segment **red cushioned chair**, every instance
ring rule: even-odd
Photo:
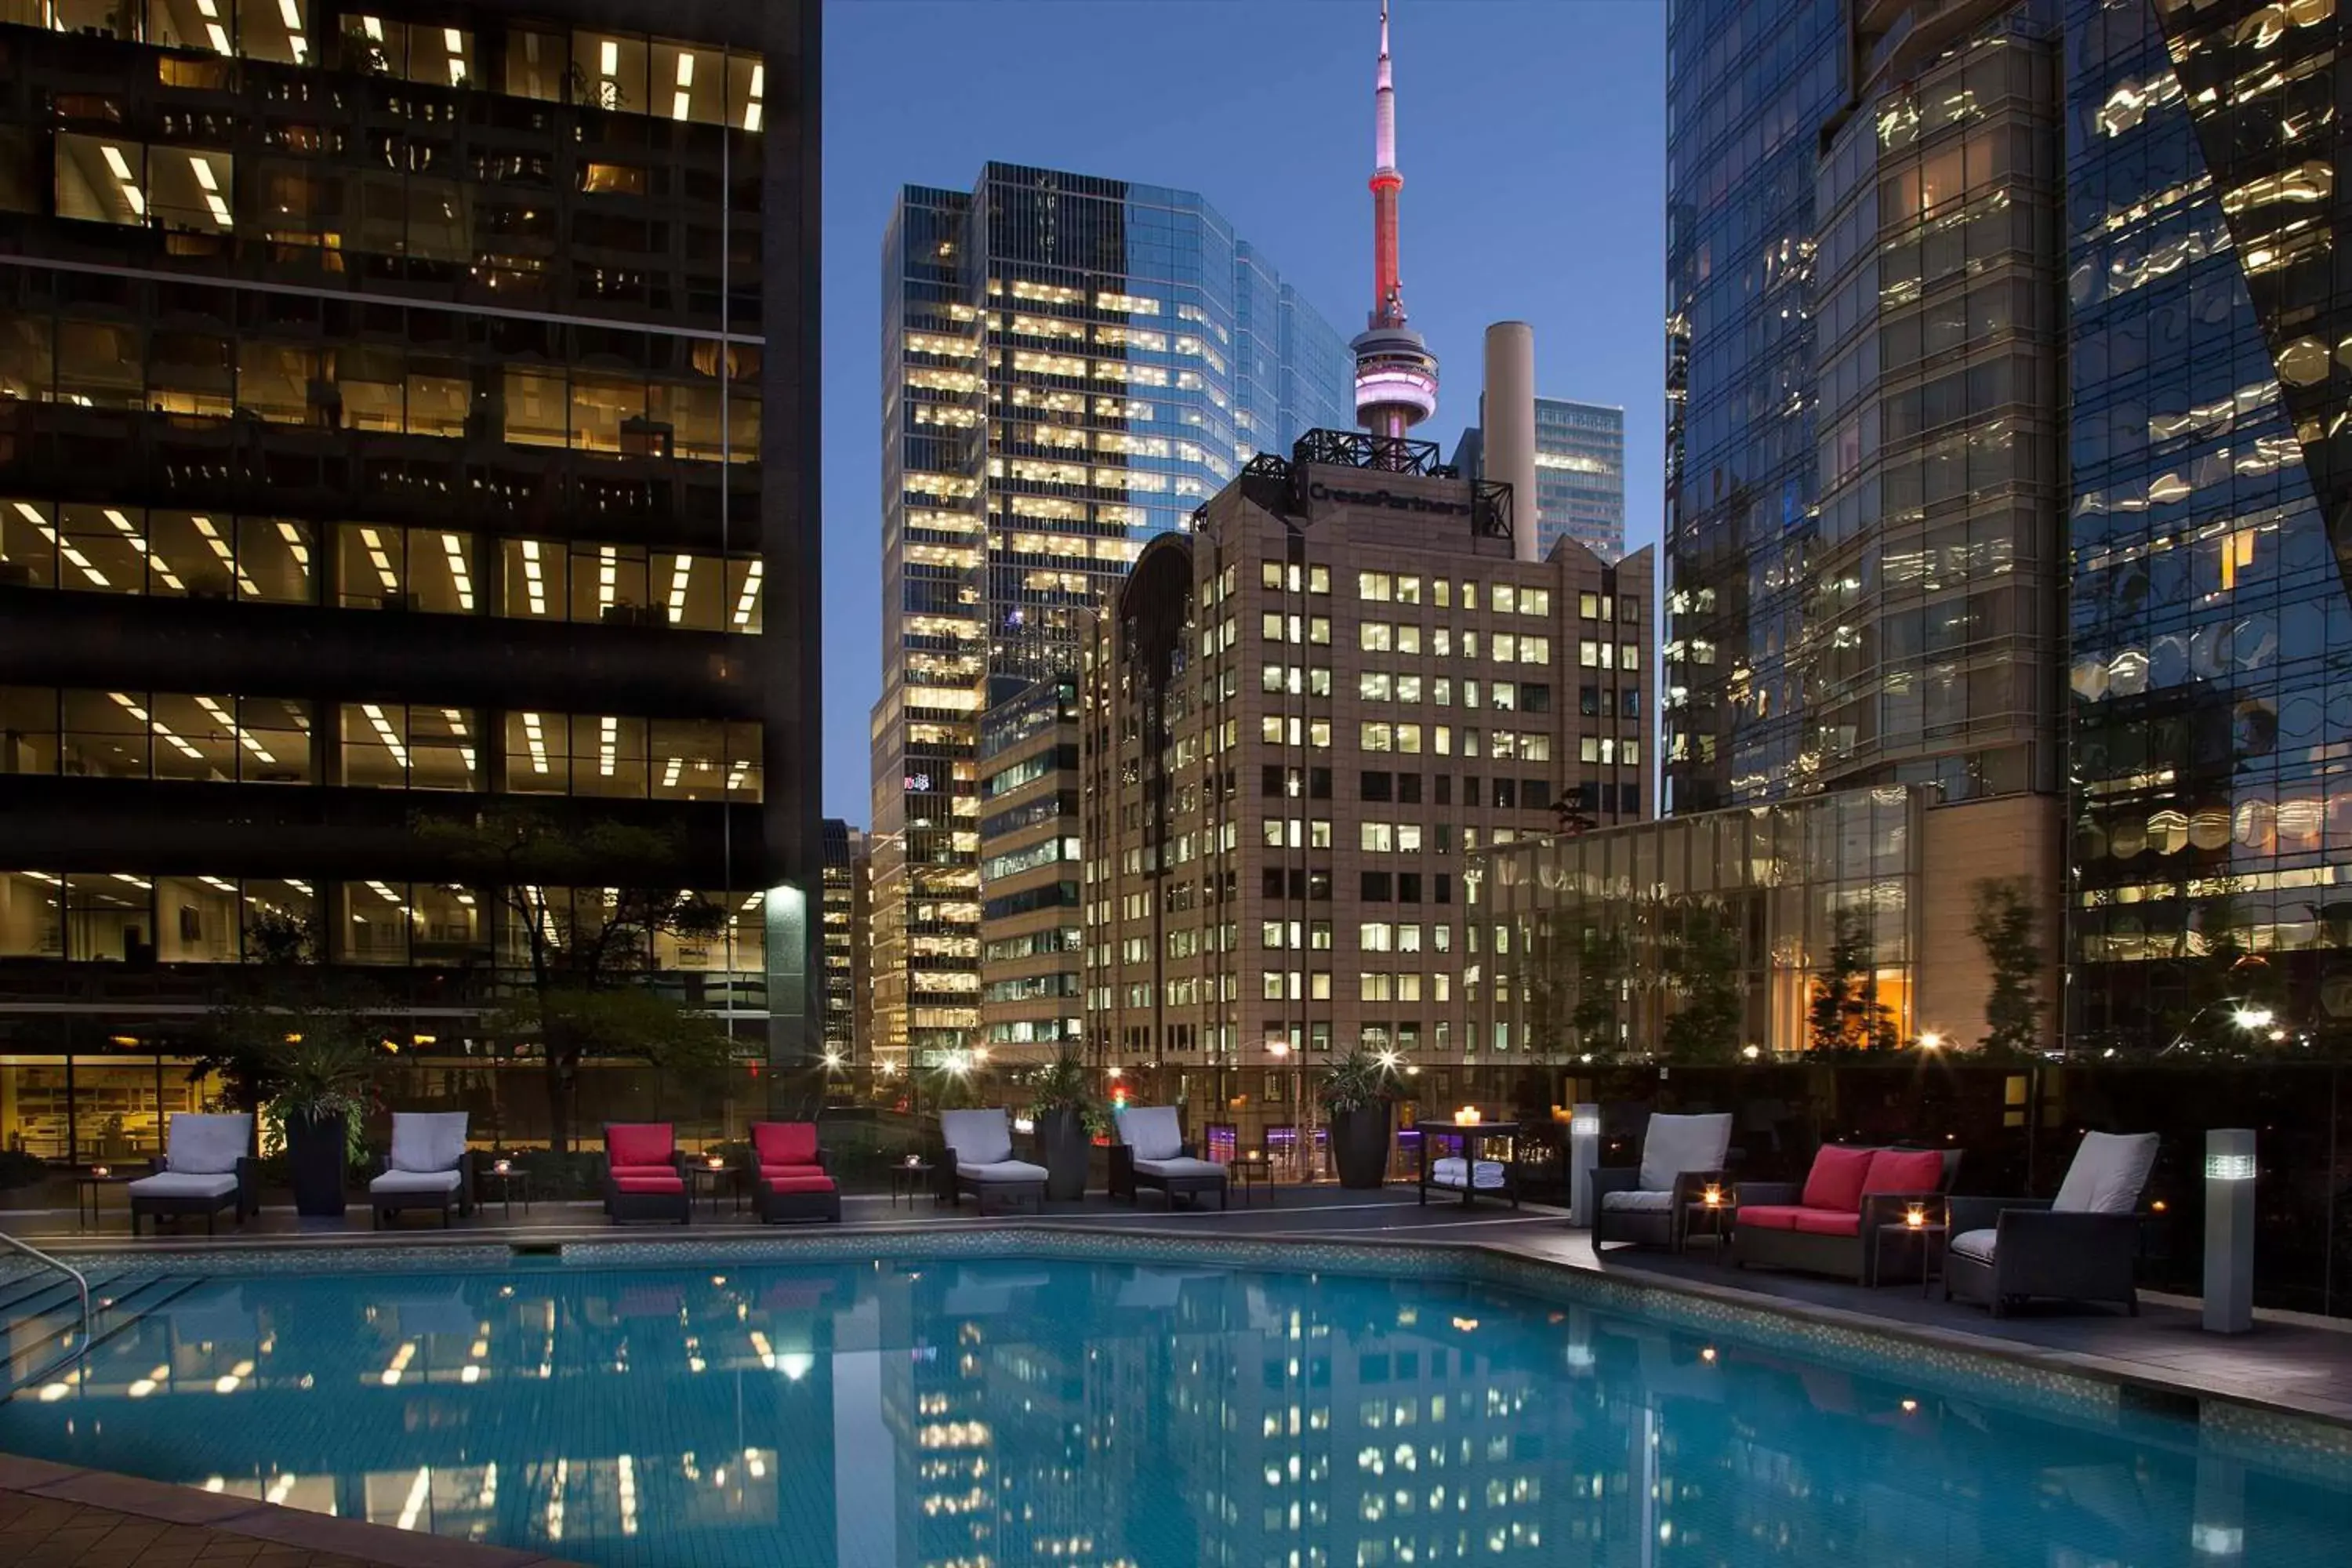
[[[1876,1283],[1880,1228],[1902,1223],[1911,1203],[1937,1205],[1950,1190],[1961,1157],[1958,1151],[1883,1149],[1823,1145],[1805,1183],[1740,1183],[1736,1189],[1737,1207],[1731,1255],[1736,1264],[1852,1276],[1859,1285]]]
[[[829,1156],[819,1143],[816,1125],[803,1122],[758,1122],[751,1127],[751,1173],[761,1223],[791,1219],[840,1221],[840,1193],[829,1172]]]
[[[607,1158],[604,1203],[608,1218],[615,1224],[639,1220],[659,1220],[690,1224],[690,1197],[684,1180],[681,1152],[677,1147],[671,1123],[650,1124],[606,1124],[604,1130]]]

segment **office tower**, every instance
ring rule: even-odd
[[[2352,365],[2336,224],[2346,20],[2338,6],[2131,4],[2066,5],[2068,402],[2073,413],[2071,747],[2073,1036],[2084,1047],[2293,1049],[2346,1036],[2352,986],[2334,952],[2345,944],[2345,905],[2330,890],[2352,838],[2352,796],[2340,761],[2352,720],[2344,661],[2352,634],[2346,584],[2347,419]]]
[[[1648,551],[1612,567],[1570,542],[1542,563],[1516,560],[1508,487],[1462,479],[1437,465],[1435,444],[1323,430],[1304,438],[1288,462],[1265,455],[1207,505],[1192,532],[1154,542],[1096,628],[1086,663],[1082,741],[1088,1049],[1107,1063],[1276,1070],[1361,1044],[1438,1063],[1499,1059],[1464,1029],[1483,954],[1462,873],[1469,852],[1525,836],[1603,828],[1643,816],[1652,615]]]
[[[824,821],[823,918],[824,970],[823,1047],[828,1067],[854,1068],[866,1060],[866,1028],[869,1021],[867,954],[871,917],[868,895],[870,859],[868,834],[835,818]]]
[[[1196,194],[1047,170],[990,163],[970,192],[908,186],[891,219],[884,255],[884,691],[873,712],[877,1052],[886,1061],[930,1060],[981,1042],[978,721],[993,701],[1072,669],[1077,619],[1118,582],[1148,540],[1176,529],[1261,448],[1280,451],[1307,426],[1337,423],[1348,408],[1348,356],[1338,337]]]
[[[1051,676],[994,704],[981,720],[978,742],[982,922],[980,1045],[1000,1061],[1050,1059],[1056,1048],[1080,1041],[1079,708],[1076,676]]]
[[[1538,396],[1534,401],[1538,556],[1545,556],[1560,538],[1574,539],[1605,561],[1614,562],[1624,553],[1623,408]],[[1468,476],[1484,477],[1484,428],[1475,425],[1465,430],[1457,444],[1451,464]]]
[[[610,822],[677,833],[689,885],[727,911],[716,937],[656,944],[646,965],[779,1065],[814,1058],[818,950],[816,407],[817,8],[608,3],[180,5],[24,0],[0,9],[0,45],[16,87],[0,136],[0,196],[10,237],[0,288],[0,1007],[12,1142],[49,1156],[155,1147],[158,1113],[220,1090],[188,1081],[193,1030],[232,969],[305,954],[373,976],[425,1059],[457,1058],[526,959],[497,885],[437,849],[415,823],[530,807],[568,830]],[[614,867],[543,894],[595,907]]]

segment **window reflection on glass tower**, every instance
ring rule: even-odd
[[[1176,529],[1260,449],[1285,451],[1303,430],[1352,422],[1345,343],[1200,196],[1186,192],[990,163],[971,192],[907,186],[893,215],[884,247],[884,691],[873,712],[875,1050],[885,1062],[920,1058],[977,1044],[981,904],[976,720],[991,702],[1070,665],[1077,617],[1123,576],[1146,539]]]

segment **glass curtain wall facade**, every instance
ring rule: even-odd
[[[2347,401],[2352,391],[2352,294],[2336,245],[2346,16],[2334,5],[2070,0],[2066,7],[2067,155],[2074,466],[2072,668],[2074,1027],[2082,1044],[2133,1047],[2342,1041],[2352,1027],[2352,910],[2336,889],[2352,838],[2352,798],[2341,761],[2352,726],[2352,603],[2346,598]]]
[[[1625,510],[1623,472],[1624,423],[1622,408],[1539,397],[1535,400],[1536,420],[1535,462],[1538,509],[1538,556],[1546,558],[1560,538],[1573,539],[1606,562],[1615,562],[1625,552]]]
[[[774,1060],[814,1052],[814,926],[796,911],[817,880],[814,773],[814,408],[801,391],[814,353],[815,8],[550,3],[523,21],[500,5],[209,5],[0,3],[0,205],[12,240],[0,272],[0,1030],[7,1138],[45,1156],[152,1143],[156,1111],[197,1104],[180,1056],[226,968],[285,956],[256,933],[289,921],[313,958],[366,970],[425,1041],[457,1056],[522,953],[501,899],[415,831],[418,817],[529,806],[564,825],[610,821],[677,831],[689,884],[730,913],[715,940],[660,943],[646,962],[672,994],[726,1014]]]
[[[977,1043],[981,1027],[978,717],[993,700],[1073,668],[1078,617],[1115,589],[1148,539],[1175,530],[1259,449],[1283,450],[1308,426],[1347,423],[1351,395],[1345,343],[1198,195],[1048,170],[988,163],[971,191],[906,187],[884,243],[884,691],[872,714],[877,1051],[888,1061],[929,1060]]]
[[[1670,812],[1701,810],[1783,791],[1804,743],[1800,677],[1788,661],[1801,615],[1801,572],[1819,510],[1810,289],[1815,248],[1814,193],[1820,130],[1841,102],[1846,22],[1842,0],[1675,0],[1668,20],[1668,328],[1664,547],[1668,557],[1661,705],[1664,727],[1662,805]]]

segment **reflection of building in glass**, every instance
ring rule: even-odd
[[[1641,820],[1645,814],[1652,558],[1643,552],[1612,567],[1570,542],[1542,563],[1514,559],[1507,486],[1478,484],[1436,466],[1434,445],[1318,430],[1298,443],[1288,463],[1267,453],[1202,510],[1191,533],[1154,542],[1100,624],[1087,661],[1087,1029],[1100,1060],[1212,1068],[1278,1068],[1363,1045],[1436,1064],[1485,1058],[1464,1027],[1483,952],[1461,882],[1471,852],[1537,834]]]
[[[0,6],[21,121],[0,132],[0,199],[11,238],[0,310],[0,1026],[7,1138],[42,1155],[120,1155],[156,1146],[158,1112],[194,1102],[179,1055],[226,965],[308,956],[367,971],[414,1019],[416,1040],[458,1050],[495,971],[523,961],[495,890],[466,880],[409,829],[413,814],[528,805],[566,824],[622,819],[683,834],[687,882],[729,911],[713,939],[659,944],[647,964],[756,1037],[778,1006],[770,1050],[793,1060],[814,1049],[814,1012],[799,1000],[817,948],[802,904],[817,879],[814,681],[800,679],[816,629],[814,433],[814,237],[797,227],[817,174],[801,79],[814,69],[815,7],[549,4],[526,22],[501,6],[334,8],[313,5],[58,4]]]
[[[982,1044],[1001,1059],[1045,1059],[1060,1047],[1075,1048],[1082,1037],[1078,686],[1074,677],[1047,677],[998,702],[982,719],[977,734],[982,912],[981,964]]]
[[[868,955],[870,855],[867,834],[837,819],[824,821],[823,918],[824,973],[824,1050],[831,1065],[853,1067],[866,1060],[870,1016]]]
[[[1927,1035],[1967,1044],[1980,1037],[1988,971],[1968,928],[1969,904],[1935,890],[1965,884],[1978,867],[2026,838],[2054,853],[2044,816],[2030,798],[1944,806],[1931,788],[1883,787],[1797,797],[1768,806],[1684,815],[1627,828],[1498,846],[1472,863],[1481,921],[1495,930],[1480,1034],[1537,1059],[1559,1060],[1592,1050],[1664,1053],[1675,991],[1665,984],[1685,952],[1725,954],[1738,970],[1742,1018],[1725,1047],[1793,1052],[1807,1046],[1808,1009],[1843,927],[1855,922],[1874,937],[1853,990],[1867,986],[1888,1013],[1884,1024],[1901,1043]]]
[[[983,1039],[979,989],[982,909],[976,721],[985,708],[1023,685],[1070,668],[1078,616],[1099,604],[1154,535],[1172,531],[1260,449],[1281,451],[1307,427],[1341,423],[1349,405],[1348,360],[1338,336],[1197,194],[1035,168],[987,163],[971,192],[907,186],[891,218],[884,256],[884,691],[873,712],[877,1050],[883,1060],[929,1059]]]

